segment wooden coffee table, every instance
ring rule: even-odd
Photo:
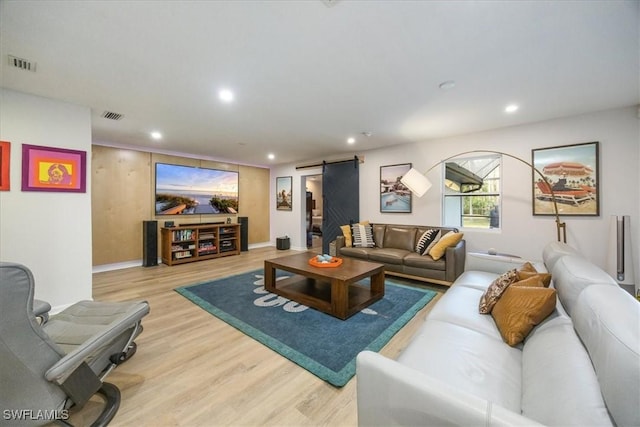
[[[344,320],[362,309],[383,298],[384,294],[384,265],[382,264],[348,258],[344,258],[342,265],[334,268],[322,268],[311,266],[307,261],[317,255],[310,252],[305,252],[298,254],[266,260],[264,270],[266,290]],[[276,281],[276,269],[296,274],[286,279]],[[370,286],[366,286],[357,282],[370,276]]]

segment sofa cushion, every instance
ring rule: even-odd
[[[581,292],[587,287],[594,284],[600,284],[612,286],[618,288],[617,283],[605,272],[594,264],[579,256],[571,255],[565,255],[556,261],[552,272],[554,286],[558,292],[558,297],[568,314],[572,317],[572,311]]]
[[[371,248],[363,248],[345,247],[341,247],[339,256],[347,256],[351,257],[365,260],[369,259],[369,255],[373,249]]]
[[[629,294],[618,286],[600,285],[592,285],[585,289],[579,296],[573,310],[574,327],[587,350],[597,372],[602,394],[612,417],[617,425],[640,426],[640,340],[640,304]]]
[[[390,226],[386,227],[384,238],[383,248],[388,248],[403,249],[407,251],[413,252],[415,248],[414,245],[416,230],[416,228],[406,228]]]
[[[451,288],[451,289],[462,286],[480,290],[483,292],[485,292],[489,286],[498,276],[498,274],[490,272],[485,271],[473,270],[467,270],[460,275],[455,281]]]
[[[546,425],[571,426],[606,426],[611,425],[599,388],[596,375],[588,355],[577,336],[569,319],[565,315],[553,319],[531,333],[525,343],[522,353],[522,373],[523,379],[522,402],[522,414]]]
[[[404,249],[399,249],[384,247],[386,248],[380,248],[372,249],[369,253],[369,259],[372,261],[391,264],[403,264],[403,259],[408,253],[408,251]]]
[[[543,251],[543,260],[546,267],[548,271],[552,271],[555,264],[559,259],[566,255],[573,255],[580,256],[579,252],[568,244],[556,241],[553,241],[546,245]]]
[[[482,314],[489,314],[504,291],[510,285],[517,280],[517,269],[512,269],[498,276],[489,286],[485,292],[481,297],[479,303],[479,312]]]
[[[545,288],[540,280],[535,278],[537,283],[532,286],[518,286],[517,282],[509,286],[503,293],[491,311],[492,315],[504,341],[511,346],[516,345],[523,341],[532,329],[546,318],[554,311],[556,303],[556,293],[554,289]]]
[[[412,252],[407,254],[404,258],[404,265],[411,267],[423,268],[442,271],[446,271],[446,265],[444,259],[437,260],[433,260],[430,256],[423,256]]]
[[[423,326],[398,358],[399,362],[451,386],[493,402],[519,414],[521,407],[522,373],[521,368],[521,351],[504,344],[499,336],[495,338],[453,323],[430,319]]]
[[[374,242],[376,247],[384,247],[384,236],[386,228],[386,225],[382,224],[373,224],[373,234]]]
[[[447,248],[457,245],[463,237],[463,233],[451,231],[442,236],[428,251],[429,255],[435,260],[440,259],[445,253]]]
[[[454,286],[447,290],[430,312],[428,316],[428,321],[435,320],[443,321],[474,330],[492,338],[501,345],[504,345],[500,334],[492,317],[478,313],[477,302],[483,291],[481,290],[455,284]]]

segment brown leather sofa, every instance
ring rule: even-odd
[[[350,257],[385,264],[385,274],[411,278],[448,286],[464,271],[466,248],[465,239],[461,240],[456,246],[447,248],[444,256],[438,260],[434,260],[430,255],[421,255],[415,252],[417,242],[425,231],[432,229],[440,229],[442,235],[455,229],[445,227],[387,224],[372,224],[374,241],[376,246],[373,248],[345,247],[345,236],[337,236],[335,243],[337,257]]]

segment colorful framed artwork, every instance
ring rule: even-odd
[[[533,192],[532,203],[533,215],[555,215],[553,204],[553,196],[555,198],[559,214],[565,216],[599,216],[599,201],[600,197],[599,182],[599,142],[594,142],[536,149],[532,149],[532,164],[545,177],[547,183],[533,170]]]
[[[276,177],[276,206],[278,210],[292,211],[292,179],[291,175],[286,177]]]
[[[71,192],[86,193],[86,152],[82,151],[59,148],[22,144],[22,191],[40,191]]]
[[[413,167],[410,162],[405,164],[400,164],[384,166],[380,166],[380,213],[412,213],[412,192],[399,180]]]
[[[0,141],[0,191],[10,191],[10,142],[4,141]]]

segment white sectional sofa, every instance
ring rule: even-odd
[[[502,271],[465,271],[446,292],[431,311],[424,324],[396,361],[367,350],[359,354],[357,360],[357,387],[358,421],[360,426],[421,425],[505,426],[520,425],[591,426],[640,426],[640,303],[616,284],[605,272],[585,259],[569,246],[555,242],[544,247],[543,263],[535,263],[536,270],[552,272],[552,286],[558,291],[555,312],[533,329],[522,344],[512,347],[504,342],[491,315],[478,314],[479,299],[488,286]]]

